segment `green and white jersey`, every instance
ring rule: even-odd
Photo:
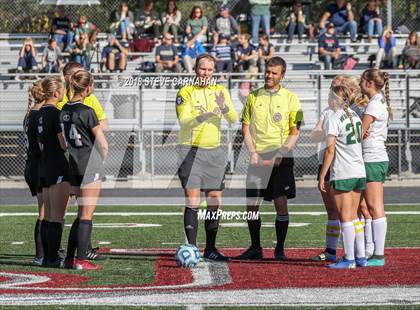
[[[335,156],[330,168],[330,181],[351,179],[358,178],[364,178],[366,177],[362,151],[362,126],[360,118],[358,116],[353,110],[349,109],[353,119],[354,127],[356,132],[354,132],[352,124],[349,118],[341,108],[329,117],[326,128],[326,135],[336,136],[336,149]]]
[[[383,162],[388,161],[388,156],[385,145],[385,142],[387,138],[388,126],[388,114],[387,105],[382,93],[378,93],[378,94],[371,98],[365,110],[365,114],[373,116],[375,120],[371,125],[369,129],[369,134],[367,138],[363,142],[363,157],[365,162]]]
[[[330,107],[327,107],[321,112],[320,117],[320,121],[324,122],[323,123],[322,127],[324,132],[326,133],[326,127],[329,117],[335,113]],[[318,162],[320,166],[321,164],[322,166],[324,157],[326,146],[326,138],[325,140],[319,143],[318,144]]]

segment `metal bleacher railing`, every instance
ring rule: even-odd
[[[107,134],[110,144],[110,154],[106,168],[108,178],[125,178],[129,177],[157,179],[172,178],[177,168],[177,134],[178,128],[174,107],[176,93],[179,85],[172,85],[174,78],[178,80],[189,77],[187,73],[175,74],[166,73],[159,75],[135,71],[140,61],[153,59],[153,53],[144,53],[140,60],[129,61],[126,72],[119,74],[95,73],[95,94],[103,105],[110,123],[110,130]],[[320,111],[326,106],[331,79],[338,74],[351,74],[360,75],[363,70],[343,71],[334,70],[330,71],[317,70],[317,44],[310,43],[286,45],[282,36],[273,39],[278,54],[285,58],[289,65],[283,85],[297,93],[301,101],[305,122],[299,142],[295,152],[296,160],[295,172],[299,179],[315,178],[317,172],[316,145],[309,140],[309,132],[318,119]],[[27,102],[27,89],[31,81],[42,74],[24,74],[24,78],[18,81],[14,80],[15,74],[5,72],[16,65],[18,44],[24,36],[8,38],[0,36],[0,177],[14,177],[22,178],[25,156],[22,129],[22,121],[25,114]],[[387,145],[390,158],[390,178],[420,177],[420,108],[417,113],[418,99],[420,95],[420,71],[390,70],[391,84],[391,99],[394,112],[394,120],[391,125]],[[223,143],[229,158],[228,172],[239,177],[245,175],[248,155],[242,144],[238,123],[231,127],[223,124]],[[219,81],[228,87],[237,112],[241,111],[246,95],[247,88],[262,86],[262,75],[254,76],[247,74],[234,73]],[[376,51],[376,45],[366,43],[352,44],[344,42],[348,47],[348,52],[356,54],[361,60],[360,70],[366,68],[364,57]],[[166,85],[149,85],[153,78],[157,81],[166,81]],[[402,48],[405,38],[400,37],[398,47]],[[39,42],[43,42],[43,37],[39,37]]]

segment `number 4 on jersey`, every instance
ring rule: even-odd
[[[69,133],[69,138],[74,141],[76,147],[80,147],[83,146],[81,139],[81,135],[78,132],[76,128],[75,124],[71,124],[71,125]]]

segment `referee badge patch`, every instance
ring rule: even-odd
[[[278,112],[274,114],[273,117],[273,121],[276,122],[280,122],[282,118],[281,113]]]
[[[181,96],[177,96],[176,101],[176,105],[179,105],[183,103],[183,98]]]

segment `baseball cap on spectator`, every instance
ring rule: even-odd
[[[327,25],[327,28],[333,28],[336,26],[331,22],[330,21]]]
[[[226,11],[224,10],[229,10],[229,7],[227,5],[223,5],[219,8],[219,12]]]

